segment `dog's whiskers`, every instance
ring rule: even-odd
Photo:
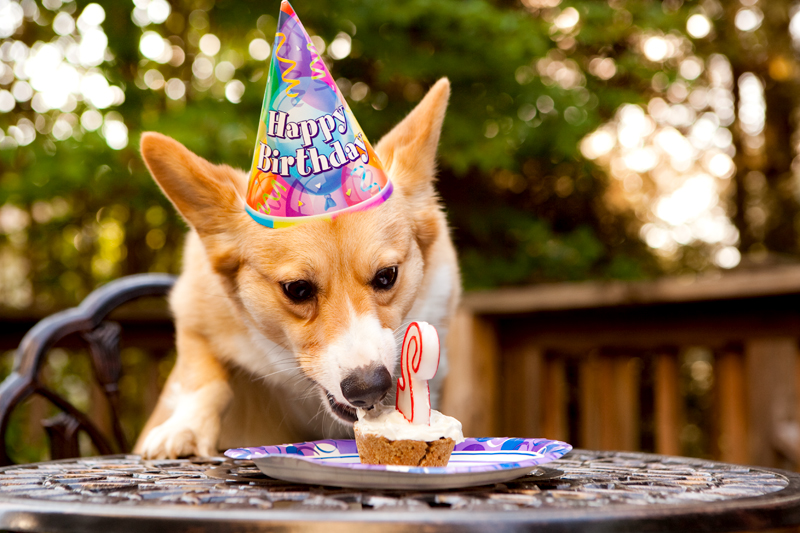
[[[291,367],[293,368],[288,368],[271,372],[271,373],[260,376],[260,379],[265,379],[278,374],[291,371],[298,370],[297,368]]]
[[[393,332],[394,339],[396,344],[401,344],[404,338],[408,326],[413,322],[417,320],[413,319],[407,319],[397,328]]]

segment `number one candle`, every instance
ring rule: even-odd
[[[408,327],[404,337],[401,354],[401,375],[397,382],[396,408],[410,423],[429,425],[431,409],[428,381],[434,377],[438,369],[440,354],[439,338],[436,329],[426,322],[412,322]]]

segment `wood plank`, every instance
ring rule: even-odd
[[[604,346],[611,346],[647,350],[656,350],[663,346],[705,346],[717,349],[749,337],[771,337],[792,336],[800,331],[800,297],[796,300],[797,310],[779,313],[775,305],[790,305],[792,301],[774,302],[772,309],[758,308],[747,308],[743,302],[727,305],[696,304],[676,307],[629,309],[604,309],[600,310],[551,313],[497,317],[505,332],[521,332],[536,337],[538,343],[551,349],[580,353],[587,353],[592,349]]]
[[[472,356],[470,343],[472,314],[468,311],[460,307],[451,319],[447,339],[448,372],[442,383],[441,411],[460,420],[467,436],[470,436],[466,431],[468,420],[472,418],[472,412],[476,407],[470,403],[470,388],[473,376],[470,368]]]
[[[639,421],[640,415],[639,392],[640,370],[640,360],[626,350],[615,350],[603,349],[598,359],[599,375],[598,408],[596,414],[599,418],[599,440],[601,449],[630,451],[639,449],[640,434]]]
[[[477,437],[496,436],[500,425],[498,390],[498,358],[499,348],[493,324],[487,320],[473,315],[463,309],[459,309],[453,319],[450,333],[448,337],[448,352],[450,360],[450,369],[443,386],[442,408],[444,412],[459,419],[462,423],[465,436]]]
[[[601,351],[596,360],[597,370],[595,389],[593,393],[597,395],[590,409],[594,410],[592,416],[596,417],[596,427],[592,428],[599,433],[597,437],[591,436],[591,441],[596,439],[599,443],[599,449],[608,450],[618,449],[619,428],[620,422],[615,395],[616,381],[614,362],[615,357],[611,356],[605,351]]]
[[[640,423],[641,414],[640,401],[641,359],[631,354],[626,354],[620,357],[615,358],[614,363],[615,384],[614,393],[618,422],[618,437],[616,449],[626,451],[634,451],[640,449],[641,434]]]
[[[564,358],[552,356],[547,356],[544,360],[544,386],[541,391],[541,402],[543,410],[542,417],[542,432],[540,436],[552,439],[570,442],[568,419],[568,388],[566,376],[566,367]]]
[[[797,385],[795,381],[797,373],[797,342],[795,338],[787,337],[749,339],[745,344],[745,367],[748,380],[747,398],[748,402],[748,463],[756,465],[772,467],[793,467],[777,451],[775,442],[784,425],[790,426],[797,423]]]
[[[661,349],[655,357],[654,396],[655,437],[656,452],[660,454],[673,455],[680,455],[681,450],[680,437],[680,431],[684,417],[683,403],[679,387],[679,365],[677,349]]]
[[[729,346],[715,354],[715,387],[717,403],[717,419],[719,427],[719,442],[720,460],[726,462],[743,464],[747,463],[749,457],[747,429],[747,392],[744,355],[740,346]]]
[[[544,358],[543,349],[534,343],[533,339],[523,338],[504,349],[502,359],[503,379],[500,391],[503,421],[501,433],[505,436],[524,437],[536,437],[541,435],[543,375]]]
[[[599,449],[604,446],[601,438],[602,426],[602,404],[603,394],[602,385],[603,381],[601,361],[597,349],[579,362],[579,387],[580,409],[579,415],[580,421],[580,433],[577,446],[590,449]]]
[[[525,313],[548,310],[581,309],[633,305],[732,299],[771,295],[797,294],[800,290],[800,267],[793,265],[775,267],[762,271],[727,272],[723,276],[717,273],[694,277],[677,277],[641,282],[586,282],[547,284],[467,293],[463,296],[462,305],[479,314],[496,314]]]

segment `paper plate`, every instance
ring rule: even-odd
[[[252,460],[263,473],[276,479],[312,484],[357,488],[412,489],[416,490],[457,488],[508,481],[530,473],[539,465],[558,459],[573,448],[565,442],[544,439],[500,438],[469,438],[456,446],[446,467],[420,467],[361,464],[354,440],[324,440],[274,446],[229,449],[224,455],[234,459]]]

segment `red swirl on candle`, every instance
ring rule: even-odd
[[[439,338],[435,328],[426,322],[412,322],[408,327],[404,337],[401,353],[401,375],[397,382],[396,408],[411,423],[429,425],[431,408],[428,381],[434,377],[438,369],[440,354]]]

